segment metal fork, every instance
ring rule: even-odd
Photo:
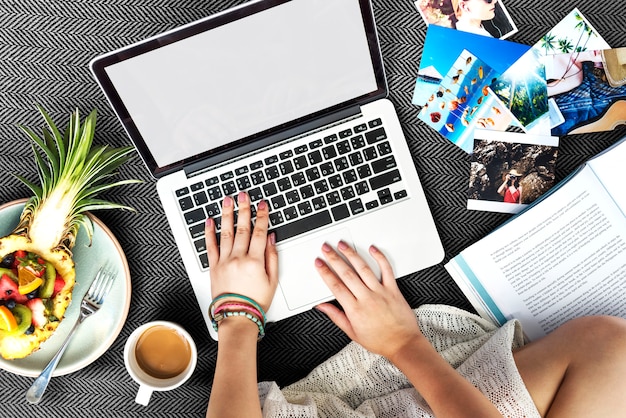
[[[53,372],[58,364],[71,338],[78,327],[85,319],[99,310],[106,296],[112,287],[115,276],[109,271],[102,266],[98,271],[89,288],[81,302],[80,309],[80,313],[78,319],[70,331],[62,345],[54,356],[26,393],[26,398],[29,403],[34,404],[38,403],[41,399],[47,387]]]

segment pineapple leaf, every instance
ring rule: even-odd
[[[38,186],[27,179],[19,175],[14,175],[14,176],[29,188],[33,193],[36,197],[38,197],[42,195],[42,191],[41,187]]]
[[[46,123],[41,137],[28,128],[20,126],[33,143],[33,149],[41,185],[37,185],[23,177],[15,176],[32,190],[35,196],[27,202],[18,226],[20,233],[24,233],[44,248],[63,248],[70,251],[74,244],[79,227],[83,225],[91,241],[94,226],[84,212],[97,209],[120,209],[135,210],[127,206],[95,198],[97,194],[117,186],[140,182],[135,180],[110,181],[119,167],[131,158],[132,147],[113,148],[108,146],[93,146],[97,113],[95,109],[81,122],[78,110],[71,113],[68,124],[62,134],[49,115],[41,106],[37,106]]]

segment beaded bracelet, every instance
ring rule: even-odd
[[[218,301],[226,299],[229,300],[234,300],[232,299],[243,301],[251,305],[256,308],[259,312],[264,324],[267,321],[265,312],[262,308],[257,302],[250,298],[246,296],[238,294],[232,293],[225,293],[219,295],[214,298],[209,307],[209,315],[211,318],[214,314],[215,305]]]
[[[262,320],[262,314],[253,306],[249,304],[225,302],[226,303],[221,304],[215,309],[213,313],[212,312],[213,317],[217,317],[222,311],[232,311],[230,312],[239,311],[245,311],[257,317],[261,322]],[[262,322],[264,326],[266,323]]]
[[[225,293],[214,298],[208,309],[208,314],[214,330],[218,332],[219,323],[227,317],[239,316],[243,316],[249,319],[256,324],[259,329],[258,340],[262,339],[265,334],[265,328],[266,316],[264,311],[258,303],[252,299],[243,295],[231,293]],[[216,307],[217,301],[226,300]]]
[[[257,325],[258,329],[258,340],[260,340],[264,337],[265,333],[265,329],[261,319],[255,315],[249,312],[245,311],[232,311],[225,309],[223,309],[213,317],[211,322],[214,330],[218,333],[219,324],[225,319],[229,317],[243,316],[250,320]]]

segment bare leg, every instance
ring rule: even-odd
[[[598,316],[575,319],[565,324],[544,338],[531,343],[515,352],[514,357],[520,373],[541,415],[550,418],[558,417],[599,416],[606,417],[623,416],[626,405],[625,389],[626,385],[626,320],[614,317]]]

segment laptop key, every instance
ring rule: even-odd
[[[293,204],[299,201],[300,201],[300,196],[297,190],[290,190],[292,191],[288,191],[285,195],[288,204]]]
[[[220,214],[220,205],[217,203],[211,203],[205,207],[206,212],[208,217],[214,217]]]
[[[382,127],[366,133],[365,132],[365,136],[368,144],[371,144],[387,139],[387,136],[384,128]]]
[[[349,206],[351,211],[353,215],[356,215],[361,213],[365,211],[364,207],[360,198],[358,198],[349,202]]]
[[[236,180],[238,190],[243,191],[247,190],[251,187],[251,183],[249,178],[248,176],[244,176],[239,178]]]
[[[192,211],[186,212],[184,215],[185,220],[188,226],[205,220],[206,218],[204,211],[202,207],[201,207]]]
[[[272,180],[278,178],[280,175],[280,173],[277,166],[271,166],[267,168],[266,167],[265,172],[266,176],[268,180]]]
[[[186,211],[193,208],[194,206],[194,204],[191,198],[192,197],[187,196],[179,200],[179,205],[182,211]]]
[[[354,132],[358,133],[366,131],[368,129],[366,124],[360,124],[354,127]]]
[[[200,223],[189,227],[189,231],[192,238],[193,239],[195,239],[204,236],[204,232],[205,228],[204,227],[204,223]]]
[[[175,193],[177,197],[181,197],[186,195],[189,193],[189,189],[187,187],[183,187],[185,188],[178,189]]]
[[[319,150],[315,150],[307,154],[309,161],[310,164],[313,165],[320,163],[323,160],[321,152]]]
[[[264,162],[266,165],[270,165],[275,163],[278,162],[278,156],[274,155],[269,157],[268,157],[264,159]]]
[[[295,167],[295,168],[299,170],[307,168],[308,166],[307,158],[304,156],[301,156],[294,158],[293,163]]]
[[[304,216],[312,212],[314,210],[313,209],[309,201],[305,201],[303,202],[298,204],[297,206],[298,212],[300,216]]]
[[[197,182],[199,183],[195,183],[190,186],[191,190],[192,191],[196,191],[201,190],[205,187],[204,186],[202,182]]]
[[[290,220],[295,219],[299,216],[298,215],[296,208],[292,206],[293,207],[289,207],[283,210],[283,213],[286,220]]]
[[[385,187],[393,183],[400,181],[402,178],[400,174],[399,170],[396,169],[389,172],[370,178],[369,181],[371,189],[375,190],[380,188]]]
[[[200,192],[194,194],[193,197],[196,206],[199,206],[204,204],[208,202],[208,199],[206,194],[204,191],[200,191]]]
[[[260,200],[263,198],[263,195],[260,187],[255,187],[255,188],[248,190],[248,194],[252,202]]]
[[[382,125],[382,119],[381,121],[380,117],[369,122],[368,124],[370,128],[374,128],[378,126]]]
[[[313,214],[284,225],[271,229],[270,232],[274,232],[276,237],[276,242],[281,241],[321,227],[331,223],[332,219],[328,210],[314,213]]]
[[[227,196],[234,195],[237,191],[236,184],[232,181],[228,181],[222,185],[223,192],[225,196]]]
[[[208,257],[207,253],[204,253],[199,255],[199,259],[202,266],[202,268],[206,269],[209,268]]]
[[[278,193],[277,187],[276,187],[275,183],[271,182],[273,183],[269,183],[262,186],[263,191],[266,197],[267,196],[272,196]]]
[[[284,222],[284,220],[283,216],[281,212],[273,212],[269,214],[269,216],[270,224],[273,226],[280,224]]]
[[[303,199],[307,199],[312,197],[316,194],[315,193],[313,186],[309,184],[307,184],[299,189],[301,195]]]
[[[339,221],[346,218],[350,216],[350,213],[347,205],[345,203],[331,208],[332,213],[335,221]]]
[[[372,169],[374,174],[378,174],[384,171],[386,171],[397,166],[396,160],[393,155],[389,155],[389,156],[382,158],[371,163]]]
[[[283,207],[287,204],[284,197],[285,196],[279,195],[274,197],[271,200],[271,205],[273,209],[279,209]]]
[[[196,249],[197,252],[202,252],[206,251],[206,242],[204,238],[194,241],[194,245]]]

